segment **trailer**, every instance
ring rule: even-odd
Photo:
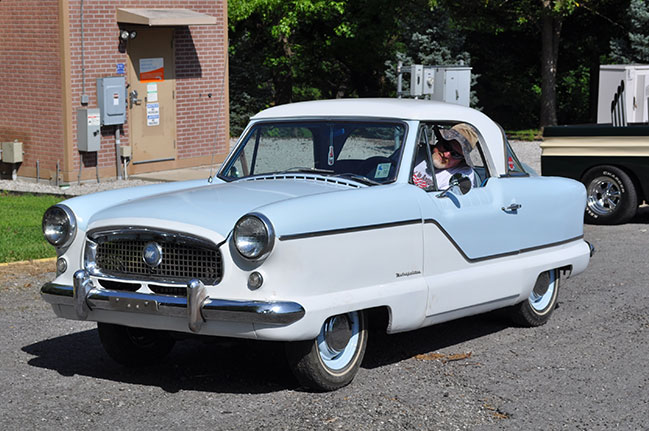
[[[585,211],[585,222],[595,224],[619,224],[628,222],[635,216],[638,206],[649,201],[649,124],[631,124],[625,127],[615,127],[610,124],[555,126],[544,128],[544,140],[541,145],[542,152],[541,161],[543,176],[560,176],[580,180],[587,188],[587,203]]]

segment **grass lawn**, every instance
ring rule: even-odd
[[[540,129],[528,129],[526,130],[510,130],[506,131],[506,135],[509,140],[531,141],[542,140],[542,134]]]
[[[48,207],[63,200],[59,197],[40,195],[15,195],[0,191],[0,263],[43,258],[56,256],[55,250],[43,237],[41,229],[41,222],[43,214]]]

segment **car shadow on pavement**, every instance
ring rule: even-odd
[[[52,370],[63,376],[78,375],[117,382],[160,387],[164,391],[174,393],[184,390],[229,393],[269,393],[289,389],[297,389],[297,384],[285,362],[283,344],[245,340],[232,340],[213,337],[198,337],[179,340],[167,357],[143,367],[129,368],[117,364],[103,351],[96,328],[41,341],[22,347],[23,351],[34,356],[27,362],[31,366]]]
[[[506,316],[505,310],[497,310],[491,312],[438,324],[413,331],[389,335],[384,332],[374,331],[368,340],[368,345],[363,364],[363,368],[371,369],[402,361],[414,357],[431,353],[475,339],[496,333],[512,326],[511,320]],[[453,352],[453,354],[465,354],[470,352]]]
[[[23,351],[34,356],[27,362],[31,366],[52,370],[66,377],[77,375],[123,383],[156,386],[169,393],[174,393],[184,390],[227,393],[270,393],[285,390],[301,390],[292,375],[285,360],[283,343],[275,342],[229,339],[214,337],[192,337],[178,341],[169,356],[142,368],[126,368],[114,362],[103,350],[96,329],[92,329],[41,341],[22,347]],[[368,369],[384,366],[497,332],[508,327],[508,320],[494,312],[400,334],[388,335],[379,331],[372,331],[362,367]]]

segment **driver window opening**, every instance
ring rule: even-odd
[[[479,135],[474,127],[466,123],[440,123],[438,124],[426,124],[421,128],[414,160],[411,182],[419,187],[428,191],[435,190],[443,190],[448,188],[450,179],[454,174],[460,173],[471,180],[472,188],[484,186],[489,176],[485,162]]]

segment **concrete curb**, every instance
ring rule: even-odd
[[[13,262],[0,263],[0,268],[5,268],[15,266],[25,265],[37,263],[45,263],[50,262],[54,263],[56,261],[56,257],[51,257],[53,258],[34,259],[21,261]]]

